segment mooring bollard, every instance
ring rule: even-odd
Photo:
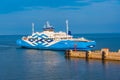
[[[120,53],[120,49],[119,48],[118,53]]]
[[[70,56],[70,55],[72,52],[72,50],[66,50],[65,52],[65,56]]]
[[[65,51],[65,56],[68,56],[68,50]]]
[[[91,51],[86,51],[86,59],[90,58]]]
[[[102,60],[106,59],[107,55],[108,57],[109,49],[107,48],[103,48],[101,51],[102,56]]]

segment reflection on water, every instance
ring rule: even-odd
[[[42,50],[24,49],[18,48],[18,47],[15,42],[17,42],[15,41],[23,36],[0,36],[0,80],[120,80],[120,62],[118,61],[105,61],[88,59],[70,58],[65,58],[64,56],[64,52],[62,51],[56,51]],[[99,49],[105,47],[107,47],[114,51],[118,50],[120,46],[118,43],[120,40],[120,36],[119,34],[107,35],[104,36],[104,34],[93,34],[89,35],[82,35],[89,39],[94,40],[98,43],[97,44],[96,48]],[[108,38],[111,37],[112,35],[112,38]],[[104,38],[104,42],[103,40]]]
[[[56,51],[52,51],[38,50],[33,50],[27,49],[24,51],[25,55],[24,53],[24,58],[25,64],[24,64],[26,69],[27,69],[25,73],[27,73],[25,77],[28,79],[34,78],[38,79],[42,79],[42,80],[46,79],[50,79],[53,80],[57,70],[56,67],[60,67],[59,66],[63,61],[65,59],[61,60],[61,56],[62,57],[64,58],[62,54],[58,54],[60,53]]]
[[[106,61],[102,62],[101,60],[95,60],[89,59],[87,60],[83,58],[66,58],[64,55],[64,51],[55,51],[43,50],[25,49],[16,48],[12,48],[8,50],[3,50],[0,54],[0,80],[120,80],[119,76],[120,74],[120,62],[116,61]]]
[[[83,76],[81,78],[84,80],[84,79],[89,80],[97,80],[95,79],[100,80],[118,80],[120,79],[119,74],[120,76],[120,62],[118,61],[113,61],[103,60],[105,61],[92,59],[77,58],[68,58],[67,56],[66,61],[70,66],[70,64],[75,66],[72,68],[76,69],[74,70],[78,72],[80,70],[81,70],[79,74],[81,74],[82,72]],[[76,66],[77,64],[77,68]],[[86,74],[86,78],[85,76]]]

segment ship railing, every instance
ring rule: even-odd
[[[90,42],[92,40],[88,40],[84,38],[73,38],[74,41],[81,41],[86,42]]]

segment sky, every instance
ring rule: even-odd
[[[40,32],[41,32],[43,27],[47,20],[48,21],[49,21],[52,26],[54,27],[56,32],[59,31],[66,31],[66,26],[65,21],[68,20],[69,22],[69,28],[73,34],[88,33],[120,33],[120,0],[0,0],[0,35],[10,35],[31,34],[31,26],[33,21],[35,25],[35,31]]]

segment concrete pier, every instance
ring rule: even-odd
[[[120,50],[117,51],[119,52],[110,52],[108,48],[104,48],[99,51],[76,51],[68,50],[65,52],[65,56],[68,57],[72,57],[81,58],[94,59],[107,60],[116,60],[120,61]]]

